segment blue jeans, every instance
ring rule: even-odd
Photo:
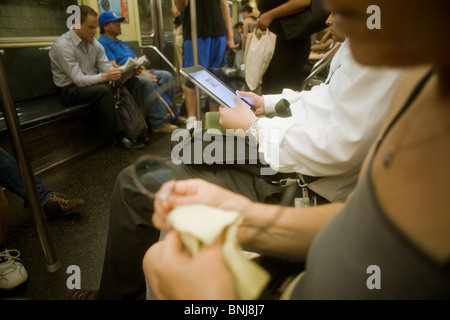
[[[167,113],[165,108],[156,93],[156,90],[154,85],[152,79],[146,76],[136,76],[139,80],[142,91],[143,97],[144,107],[146,111],[146,116],[148,123],[151,128],[156,128],[162,125],[167,119]]]
[[[167,94],[171,101],[172,102],[176,101],[175,100],[175,94],[174,79],[171,73],[167,71],[163,70],[159,70],[154,69],[147,71],[157,76],[157,84],[162,91],[163,92]]]
[[[15,159],[4,150],[0,147],[0,185],[21,197],[24,201],[24,207],[29,207],[28,201],[19,168]],[[47,201],[51,198],[54,193],[53,191],[45,187],[43,183],[39,179],[35,178],[37,188],[42,205],[45,205]]]

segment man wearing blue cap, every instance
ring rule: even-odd
[[[170,133],[179,127],[168,122],[167,117],[167,111],[157,93],[156,84],[161,94],[166,93],[170,100],[174,102],[174,82],[173,77],[169,72],[162,70],[156,70],[150,73],[142,66],[138,69],[136,73],[141,85],[148,122],[153,132]],[[105,49],[106,55],[115,68],[125,64],[129,58],[136,59],[136,55],[128,45],[128,44],[117,38],[121,33],[121,23],[125,18],[119,17],[111,11],[107,11],[100,14],[99,18],[100,36],[99,41]]]
[[[53,44],[49,53],[54,83],[59,89],[60,98],[65,105],[71,106],[83,103],[91,103],[97,107],[102,117],[113,134],[115,144],[128,149],[144,148],[144,144],[128,139],[124,134],[124,129],[115,110],[114,92],[109,82],[121,79],[122,70],[114,67],[107,59],[104,48],[94,39],[98,26],[98,13],[89,6],[83,5],[80,8],[80,28],[72,29],[60,36]],[[132,77],[124,84],[138,105],[142,105],[142,93],[139,86],[139,82],[136,77]],[[144,140],[148,139],[146,131],[140,138]]]

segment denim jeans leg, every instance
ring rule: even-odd
[[[162,125],[167,118],[167,113],[158,96],[155,89],[153,82],[149,77],[143,76],[136,76],[139,80],[141,86],[143,97],[144,107],[147,112],[146,118],[151,128],[156,128]]]
[[[15,159],[4,150],[0,147],[0,185],[21,197],[24,201],[24,206],[29,208],[28,201],[19,168]],[[45,187],[43,183],[39,179],[35,178],[35,180],[38,192],[42,205],[44,205],[50,198],[53,194],[53,191]]]
[[[163,70],[156,70],[156,68],[153,72],[157,77],[157,83],[159,87],[160,88],[166,93],[172,102],[174,102],[175,98],[175,94],[174,79],[171,73],[167,71]]]

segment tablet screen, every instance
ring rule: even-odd
[[[233,98],[237,95],[227,87],[214,76],[205,70],[201,70],[189,73],[190,76],[200,83],[209,91],[215,95],[229,107],[232,108],[238,107]],[[242,101],[250,108],[251,108],[247,103],[238,97]]]

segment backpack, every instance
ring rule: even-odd
[[[142,136],[146,135],[148,128],[144,116],[141,111],[139,107],[125,86],[119,81],[115,81],[110,85],[113,87],[114,93],[115,109],[119,118],[124,129],[124,133],[127,138],[133,141]]]

